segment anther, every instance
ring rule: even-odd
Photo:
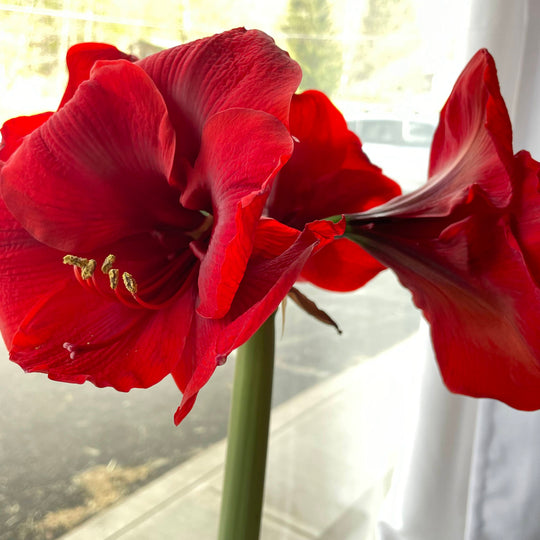
[[[87,263],[82,269],[81,274],[82,279],[84,280],[88,279],[93,276],[96,266],[96,262],[94,259],[90,259]]]
[[[127,272],[123,272],[122,277],[123,281],[126,288],[132,295],[136,295],[137,291],[137,284],[135,280],[132,275]]]
[[[101,271],[105,274],[109,274],[116,259],[115,255],[111,254],[109,254],[105,259],[101,267]]]
[[[111,268],[108,272],[109,280],[111,289],[115,290],[118,284],[119,278],[119,270],[117,269]]]
[[[73,266],[76,266],[82,269],[83,269],[88,265],[89,261],[88,259],[68,254],[63,257],[63,263],[66,264]]]

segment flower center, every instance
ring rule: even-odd
[[[189,280],[185,279],[187,271],[192,264],[192,254],[187,250],[166,264],[158,273],[139,283],[132,274],[126,271],[122,272],[120,281],[120,270],[112,266],[116,263],[116,256],[111,254],[106,257],[100,268],[101,272],[96,272],[97,264],[95,260],[72,255],[64,255],[63,262],[73,267],[74,274],[79,283],[86,289],[95,291],[109,299],[116,299],[128,307],[156,310],[162,309],[168,306],[183,293]]]

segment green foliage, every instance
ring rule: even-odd
[[[186,36],[182,28],[184,0],[139,0],[135,5],[128,0],[32,0],[30,13],[28,0],[12,0],[8,3],[0,3],[0,15],[2,22],[0,29],[0,124],[7,118],[21,114],[32,114],[55,108],[64,90],[67,79],[65,57],[68,48],[75,43],[90,41],[111,43],[120,49],[140,57],[153,53],[160,49],[185,41]]]
[[[286,33],[287,48],[290,54],[302,66],[303,76],[301,89],[315,88],[330,94],[337,90],[340,83],[343,67],[341,43],[336,39],[332,24],[332,18],[329,4],[327,0],[289,0],[287,18],[281,29]]]
[[[146,46],[163,38],[180,43],[185,37],[182,31],[182,12],[180,0],[160,0],[160,9],[156,11],[155,0],[140,0],[137,5],[137,11],[130,9],[130,4],[125,0],[95,0],[91,3],[86,0],[36,0],[33,4],[34,12],[30,14],[17,8],[26,8],[28,3],[24,0],[15,0],[12,4],[13,10],[1,11],[5,29],[20,41],[21,35],[27,36],[21,48],[25,55],[22,75],[31,72],[49,77],[55,70],[62,69],[67,48],[76,43],[86,41],[98,41],[111,43],[129,53],[134,49],[154,52],[155,48]]]
[[[394,33],[401,29],[414,15],[413,7],[410,0],[369,0],[367,13],[363,19],[363,31],[373,36],[383,36]]]
[[[409,46],[412,36],[406,32],[414,15],[413,8],[409,0],[368,0],[368,9],[362,21],[361,41],[356,52],[354,65],[353,78],[369,78],[376,70],[404,57],[410,51]]]
[[[409,91],[425,91],[428,82],[419,67],[415,54],[420,44],[420,39],[416,25],[414,5],[410,0],[368,0],[366,11],[360,25],[358,44],[354,52],[352,65],[350,71],[350,85],[361,88],[360,93],[365,100],[383,100],[387,97],[402,92],[405,88]]]

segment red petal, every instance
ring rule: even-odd
[[[481,50],[471,60],[457,81],[447,102],[441,113],[440,123],[435,133],[431,151],[430,180],[424,187],[412,193],[395,199],[377,209],[371,216],[410,216],[435,217],[448,215],[452,209],[469,198],[472,185],[481,191],[494,207],[503,208],[509,204],[512,191],[511,176],[513,172],[512,129],[505,105],[500,93],[495,66],[492,58],[486,50]]]
[[[198,144],[205,121],[212,115],[230,108],[249,108],[264,111],[278,118],[283,124],[288,125],[290,100],[301,79],[301,71],[298,65],[283,51],[278,48],[269,36],[257,30],[236,29],[157,53],[138,62],[154,81],[164,97],[178,136],[178,154],[187,157],[192,164],[198,151]]]
[[[0,145],[0,161],[7,161],[8,159],[22,143],[25,136],[31,133],[45,122],[54,113],[50,112],[46,112],[31,116],[23,116],[14,118],[6,121],[0,130],[2,137],[2,142]]]
[[[322,248],[333,240],[335,236],[342,233],[341,225],[326,221],[319,221],[308,224],[304,231],[300,233],[296,241],[278,256],[271,259],[259,256],[251,258],[231,308],[224,321],[227,326],[227,332],[221,334],[218,344],[218,353],[227,354],[247,340],[255,331],[277,308],[295,282],[306,261],[314,250]]]
[[[477,206],[471,216],[449,226],[434,240],[420,238],[414,233],[407,235],[408,224],[406,220],[390,225],[378,225],[369,233],[367,249],[382,262],[395,270],[402,283],[412,291],[415,304],[422,309],[432,328],[432,336],[437,359],[445,382],[452,391],[476,397],[489,397],[499,399],[518,409],[530,410],[540,408],[540,338],[537,331],[540,324],[540,289],[531,275],[506,219],[494,217],[485,204],[483,211]]]
[[[439,125],[435,133],[432,147],[429,174],[430,178],[454,166],[458,161],[465,167],[474,159],[478,159],[483,155],[490,160],[495,161],[495,155],[507,166],[510,172],[513,154],[512,145],[512,127],[504,101],[501,95],[494,60],[487,50],[483,49],[476,53],[459,77],[446,103],[441,112]],[[497,183],[493,185],[488,174],[482,184],[491,195],[490,199],[495,206],[504,206],[508,201],[509,191]],[[466,154],[463,150],[467,148],[471,149]]]
[[[200,153],[181,200],[186,208],[205,209],[214,215],[214,225],[208,249],[202,258],[199,280],[200,302],[198,313],[204,317],[222,317],[228,310],[241,280],[252,249],[255,231],[270,189],[270,182],[292,152],[292,142],[287,130],[276,118],[260,111],[233,109],[214,115],[206,124],[203,132]]]
[[[280,255],[294,244],[300,234],[298,230],[273,219],[267,218],[261,218],[257,226],[253,250],[253,256],[261,257],[267,259],[274,258]]]
[[[511,129],[505,107],[499,92],[493,60],[485,50],[475,56],[458,81],[441,116],[433,147],[431,170],[435,175],[425,188],[394,200],[374,210],[349,219],[349,226],[364,247],[384,264],[395,270],[402,283],[412,291],[414,300],[430,323],[435,351],[444,380],[451,390],[476,397],[489,397],[499,399],[518,409],[530,410],[540,408],[540,335],[538,331],[540,316],[539,259],[537,253],[540,242],[538,208],[540,201],[538,177],[540,166],[526,153],[511,157]]]
[[[22,228],[8,211],[0,200],[0,314],[0,327],[4,340],[9,348],[13,337],[23,319],[34,304],[58,284],[64,283],[73,273],[62,264],[63,254],[38,242],[33,238]]]
[[[218,354],[216,350],[217,333],[222,331],[222,324],[220,320],[204,319],[195,313],[181,360],[176,366],[172,373],[175,381],[183,396],[180,404],[174,416],[174,421],[177,426],[192,409],[199,391],[206,384],[218,365]]]
[[[95,63],[99,60],[115,60],[124,59],[132,62],[138,59],[132,55],[129,55],[108,44],[87,42],[89,43],[79,43],[69,48],[66,57],[66,61],[69,74],[69,79],[66,89],[59,106],[59,110],[70,100],[81,83],[89,79],[91,70]]]
[[[357,244],[345,238],[335,240],[312,255],[307,261],[302,271],[301,277],[322,288],[340,292],[344,292],[356,290],[364,285],[381,271],[386,268]]]
[[[131,308],[91,290],[86,290],[73,278],[60,287],[52,287],[49,295],[41,298],[27,315],[14,338],[10,353],[11,359],[27,371],[47,372],[51,379],[67,382],[81,383],[87,380],[98,386],[112,386],[118,390],[127,391],[135,387],[150,387],[171,372],[181,356],[194,311],[195,295],[195,273],[192,273],[181,297],[168,308],[157,311]]]
[[[528,265],[537,282],[540,283],[540,182],[540,163],[534,160],[528,152],[522,151],[516,155],[516,176],[519,180],[516,184],[516,191],[512,206],[512,212],[514,216],[513,229]]]
[[[261,325],[277,308],[296,280],[303,266],[313,249],[330,241],[337,234],[341,233],[340,226],[329,222],[317,222],[309,225],[304,232],[300,233],[295,241],[291,246],[280,225],[267,222],[263,226],[264,230],[259,234],[275,235],[275,239],[262,243],[275,246],[282,242],[283,250],[279,256],[268,258],[259,255],[251,258],[230,310],[223,319],[206,319],[196,316],[189,334],[189,344],[185,347],[190,356],[185,355],[173,374],[178,385],[183,394],[183,400],[175,416],[175,424],[179,423],[193,406],[197,393],[207,381],[215,369],[216,365],[235,349],[249,339]]]
[[[81,383],[88,380],[99,386],[111,386],[124,391],[134,387],[146,387],[155,383],[171,371],[180,358],[195,309],[196,279],[196,267],[186,276],[182,292],[170,307],[157,311],[129,308],[118,302],[111,293],[107,296],[94,289],[83,288],[75,279],[72,268],[62,263],[63,253],[39,243],[22,229],[0,201],[0,254],[0,328],[13,360],[26,370],[46,372],[53,379],[69,382]],[[115,253],[120,256],[118,262],[131,268],[130,253],[142,249],[145,254],[144,266],[152,268],[152,259],[162,257],[160,241],[140,237],[135,247],[131,241],[115,245]],[[72,344],[72,350],[64,348],[65,343]]]
[[[292,156],[280,173],[268,202],[268,212],[270,216],[299,229],[311,221],[345,213],[359,212],[380,204],[400,194],[401,190],[397,184],[383,175],[379,167],[372,164],[363,152],[359,139],[349,130],[343,117],[324,94],[316,91],[308,91],[293,97],[290,122],[291,133],[297,139]]]
[[[94,69],[92,79],[82,85],[74,98],[37,130],[31,134],[2,170],[2,193],[7,206],[24,228],[39,240],[58,249],[77,253],[110,244],[121,238],[162,225],[172,225],[196,228],[202,216],[181,209],[178,203],[178,194],[167,182],[172,166],[175,145],[174,136],[163,101],[152,82],[138,66],[123,61],[100,64]]]

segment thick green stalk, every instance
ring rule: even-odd
[[[274,315],[272,315],[249,341],[239,348],[237,353],[228,434],[228,442],[221,510],[219,534],[219,540],[257,540],[259,536],[262,508],[271,403],[275,342]]]

